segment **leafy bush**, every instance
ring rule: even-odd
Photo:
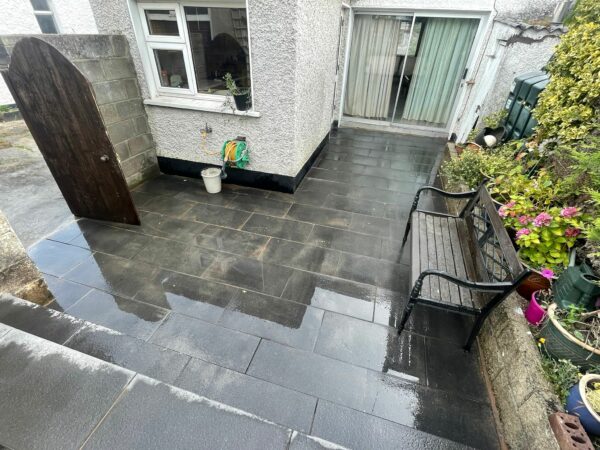
[[[557,138],[564,143],[582,139],[599,129],[600,87],[600,4],[597,0],[579,0],[575,8],[571,28],[562,38],[556,50],[554,58],[548,65],[548,71],[552,79],[540,96],[538,104],[533,112],[538,122],[538,134],[543,138]]]

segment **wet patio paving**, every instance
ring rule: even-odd
[[[81,219],[71,223],[30,248],[30,255],[43,273],[57,300],[49,307],[125,334],[154,349],[148,376],[251,413],[275,423],[352,448],[403,448],[403,434],[412,428],[424,432],[421,436],[433,435],[475,448],[500,448],[491,407],[476,349],[468,355],[461,349],[470,328],[463,317],[417,306],[405,331],[399,338],[394,328],[407,298],[409,246],[402,252],[400,240],[415,190],[428,181],[443,149],[443,140],[342,128],[334,135],[294,195],[224,184],[221,194],[208,195],[199,180],[163,175],[134,189],[134,197],[143,225],[136,227]],[[110,344],[106,332],[89,330],[68,337],[67,346],[118,364],[123,359]]]

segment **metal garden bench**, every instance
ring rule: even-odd
[[[408,301],[398,328],[398,335],[402,332],[415,304],[421,304],[468,315],[475,316],[475,321],[465,347],[469,351],[485,320],[493,310],[497,306],[528,277],[531,271],[523,268],[508,234],[484,183],[476,191],[452,193],[430,186],[421,187],[415,196],[403,239],[403,247],[411,231],[411,289]],[[441,212],[419,210],[418,205],[420,196],[426,190],[450,199],[466,199],[467,203],[457,216]]]

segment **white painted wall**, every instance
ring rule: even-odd
[[[55,19],[61,34],[94,34],[98,32],[88,0],[49,0],[54,13]],[[39,34],[41,31],[34,15],[30,0],[0,0],[0,35],[17,34]],[[14,103],[12,98],[3,80],[0,77],[0,105]]]
[[[337,22],[342,0],[248,0],[248,13],[253,76],[252,81],[254,110],[260,113],[261,117],[236,116],[217,112],[197,111],[159,106],[146,106],[151,130],[160,156],[196,162],[220,164],[219,151],[224,141],[240,135],[247,136],[252,159],[246,169],[290,176],[295,176],[306,160],[325,136],[330,127],[335,79],[335,54],[337,47]],[[140,53],[129,11],[136,6],[135,0],[91,0],[91,6],[100,32],[124,34],[128,38],[143,97],[150,98],[150,91],[145,77]],[[206,142],[208,153],[201,151],[201,129],[206,123],[213,129]]]

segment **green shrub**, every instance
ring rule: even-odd
[[[556,138],[564,143],[582,139],[599,129],[600,88],[600,3],[596,0],[580,0],[575,7],[571,28],[562,38],[558,45],[553,59],[548,66],[551,81],[541,95],[534,114],[538,122],[538,133],[541,138]]]

